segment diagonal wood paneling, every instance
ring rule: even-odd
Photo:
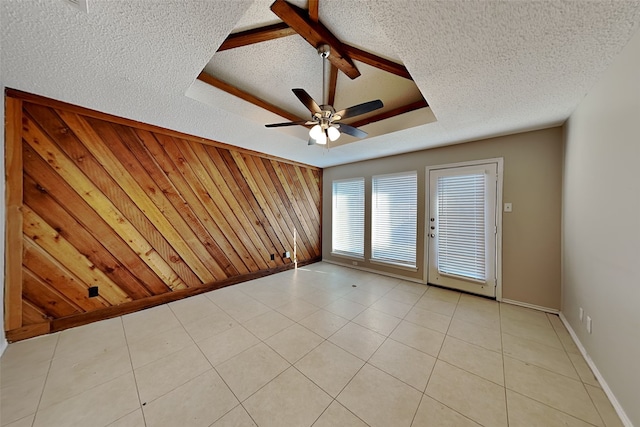
[[[7,142],[11,170],[7,184],[21,200],[19,221],[8,217],[7,228],[18,226],[22,229],[22,241],[7,241],[7,253],[21,253],[17,260],[7,257],[13,280],[7,287],[7,336],[14,340],[132,311],[292,267],[293,259],[283,258],[283,253],[297,248],[297,261],[304,264],[321,259],[321,170],[134,122],[50,100],[9,90],[8,96],[12,103],[7,131],[17,135]],[[98,286],[100,296],[88,298],[90,286]]]

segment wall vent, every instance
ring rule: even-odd
[[[88,13],[88,0],[65,0],[65,2],[71,5],[81,11]]]

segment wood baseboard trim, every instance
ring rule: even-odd
[[[51,322],[47,322],[43,323],[39,323],[25,326],[6,331],[6,339],[9,343],[19,341],[38,336],[47,334],[52,332],[51,327]]]
[[[581,353],[590,368],[600,384],[607,397],[611,403],[624,426],[627,427],[635,427],[622,407],[604,378],[580,341],[577,335],[568,321],[562,312],[559,312],[559,317],[569,333],[572,339]]]

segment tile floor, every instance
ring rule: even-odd
[[[454,292],[323,263],[297,269],[113,319],[10,345],[0,361],[1,425],[14,427],[37,426],[187,427],[194,426],[387,426],[598,426],[609,427],[621,425],[614,410],[557,316]]]

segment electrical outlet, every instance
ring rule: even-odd
[[[504,203],[504,212],[512,212],[512,203]]]
[[[90,298],[99,296],[99,291],[98,286],[88,287],[88,297]]]
[[[587,331],[590,335],[592,332],[592,320],[590,316],[587,316],[587,320],[586,325]]]
[[[285,251],[287,252],[283,253],[283,257],[286,258],[290,258],[290,253],[289,251]]]
[[[582,307],[580,307],[579,310],[579,317],[580,321],[582,321],[584,316],[584,311]]]
[[[275,260],[275,254],[270,254],[270,260],[273,261]]]

